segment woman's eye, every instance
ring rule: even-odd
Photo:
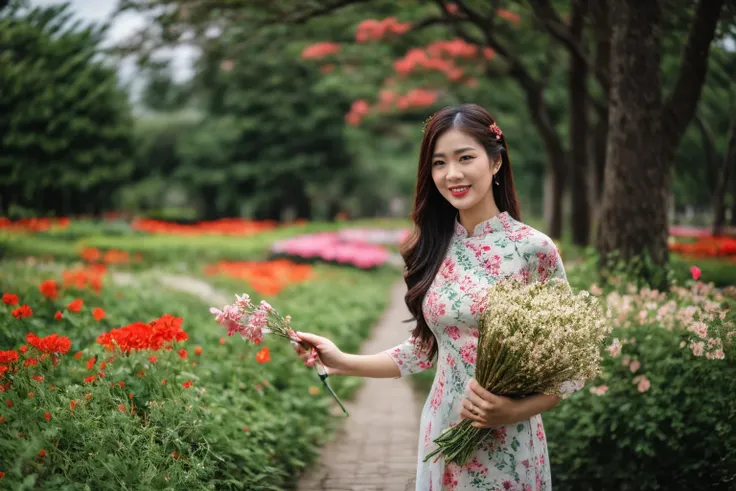
[[[474,158],[473,157],[469,155],[465,155],[460,158],[460,161],[466,160],[470,160]]]
[[[431,165],[435,166],[440,165],[445,163],[442,161],[436,161]]]

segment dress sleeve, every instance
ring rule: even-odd
[[[384,351],[394,362],[400,370],[400,377],[418,373],[432,367],[435,361],[429,358],[429,350],[422,347],[420,341],[411,335],[406,341],[394,347]]]
[[[545,238],[537,248],[534,258],[530,258],[531,273],[541,281],[545,281],[549,279],[558,279],[563,281],[569,285],[562,259],[557,248],[550,238]],[[567,398],[584,387],[584,380],[573,379],[564,382],[554,391],[557,396],[563,399]]]

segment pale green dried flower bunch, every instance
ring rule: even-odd
[[[508,278],[490,287],[485,308],[480,317],[476,372],[475,377],[479,384],[492,393],[509,397],[521,397],[541,393],[563,397],[570,394],[571,387],[580,388],[585,381],[595,377],[601,370],[602,349],[611,331],[611,324],[605,321],[601,301],[584,290],[574,295],[565,281],[557,279],[540,282],[525,283],[515,278]],[[472,427],[470,420],[466,419],[459,424],[446,430],[435,441],[439,447],[425,457],[426,461],[441,451],[446,461],[463,465],[483,440],[493,433],[489,430]]]

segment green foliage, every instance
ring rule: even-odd
[[[97,211],[111,204],[111,193],[120,181],[130,175],[132,150],[130,111],[126,95],[118,86],[115,70],[97,59],[103,31],[94,27],[81,28],[73,22],[67,5],[23,9],[14,5],[0,11],[0,112],[0,173],[5,177],[0,185],[0,193],[3,197],[0,209],[8,210],[11,205],[33,209],[38,213],[66,214]]]
[[[696,319],[709,311],[716,316],[724,306],[709,307],[703,299],[714,300],[718,294],[696,285],[691,290],[679,288],[674,295],[667,296],[645,291],[609,296],[609,305],[614,307],[612,321],[617,324],[613,334],[623,341],[621,355],[605,357],[602,376],[590,383],[590,388],[604,386],[608,389],[602,396],[583,389],[544,415],[553,475],[557,486],[571,490],[614,490],[707,489],[732,490],[736,473],[736,440],[733,430],[736,419],[736,381],[731,375],[735,367],[733,335],[735,315],[731,309],[722,330],[718,320],[706,321],[710,327],[706,339],[720,339],[726,345],[725,360],[707,359],[692,352],[689,343],[702,339],[687,330],[694,324],[687,321],[689,309],[697,310]]]
[[[47,490],[70,489],[82,482],[96,489],[226,489],[279,490],[289,488],[304,468],[315,459],[317,446],[329,437],[332,424],[328,411],[333,401],[321,388],[316,373],[299,362],[288,343],[267,339],[263,346],[251,346],[235,338],[228,338],[200,299],[166,290],[149,276],[138,276],[136,286],[121,287],[106,283],[100,296],[88,291],[62,289],[58,300],[43,299],[36,285],[55,274],[5,261],[0,278],[0,291],[16,293],[35,310],[29,319],[14,319],[9,312],[14,308],[0,303],[0,328],[3,349],[19,348],[29,330],[43,335],[54,331],[72,338],[73,349],[54,367],[49,357],[32,367],[20,366],[17,373],[6,372],[2,380],[12,382],[0,405],[0,470],[6,474],[2,485],[21,490],[24,481]],[[356,350],[386,305],[386,289],[395,277],[381,272],[361,273],[326,267],[317,269],[315,280],[291,286],[269,301],[306,329],[331,337],[347,350]],[[189,338],[170,351],[145,351],[127,356],[108,352],[94,342],[97,334],[132,322],[153,320],[166,312],[183,318]],[[341,396],[349,397],[358,386],[357,380],[335,378],[331,383]],[[63,309],[69,299],[78,297],[86,301],[80,314]],[[272,361],[264,364],[256,363],[255,353],[268,345]],[[97,323],[89,313],[94,306],[103,306],[108,316]],[[244,283],[222,280],[231,291],[250,291]],[[85,383],[84,378],[102,371],[106,377]],[[53,321],[54,311],[63,310],[64,320]],[[32,379],[31,375],[44,375],[43,383]],[[71,355],[79,349],[83,353],[78,361]],[[177,352],[181,348],[188,350],[186,359]],[[97,355],[91,371],[86,363]],[[193,381],[191,389],[181,386],[186,381]],[[33,347],[21,359],[36,354]],[[70,400],[78,401],[72,412]],[[45,458],[37,455],[44,448]]]

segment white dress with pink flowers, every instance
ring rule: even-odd
[[[512,218],[506,211],[476,226],[472,237],[456,220],[454,234],[443,263],[424,299],[423,308],[424,315],[439,344],[437,360],[429,360],[426,353],[416,347],[411,337],[402,344],[386,351],[399,367],[402,376],[413,374],[430,367],[437,361],[437,371],[431,391],[422,411],[416,480],[416,491],[525,490],[551,490],[551,480],[545,435],[541,415],[536,415],[521,423],[493,428],[493,435],[463,467],[445,463],[443,458],[423,462],[424,456],[435,448],[433,441],[443,430],[460,422],[461,403],[466,396],[468,380],[474,376],[478,333],[477,326],[488,286],[505,276],[518,275],[543,281],[551,277],[566,278],[562,261],[552,240],[542,233]],[[581,384],[571,384],[563,389],[569,394],[581,388]]]

